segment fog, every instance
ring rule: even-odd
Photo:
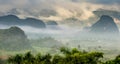
[[[100,46],[103,50],[111,50],[111,49],[115,50],[119,50],[120,53],[119,47],[120,43],[118,42],[120,42],[119,38],[120,40],[120,35],[110,34],[93,34],[88,32],[90,31],[86,29],[74,28],[69,28],[71,27],[61,25],[60,28],[62,29],[49,29],[51,28],[43,29],[39,29],[26,26],[25,28],[25,26],[21,27],[25,32],[27,35],[29,39],[36,39],[48,37],[51,37],[59,41],[65,45],[65,46],[72,47],[78,47],[80,44],[81,48],[85,49],[89,48],[87,49],[91,48],[91,50],[98,48],[98,50]]]
[[[14,15],[20,18],[21,19],[30,18],[34,18],[40,20],[41,20],[46,24],[46,28],[40,29],[42,28],[37,28],[29,26],[25,26],[17,25],[16,26],[22,29],[27,37],[26,39],[27,43],[21,41],[25,39],[24,38],[21,40],[17,40],[17,36],[16,39],[12,38],[16,41],[11,41],[13,40],[6,37],[10,35],[6,35],[5,38],[3,38],[3,42],[0,41],[0,56],[3,55],[10,55],[16,53],[21,53],[25,52],[29,50],[36,53],[40,52],[44,54],[47,53],[51,53],[52,51],[52,54],[59,53],[58,50],[59,47],[78,48],[79,50],[94,51],[98,51],[105,53],[105,55],[109,55],[106,57],[110,58],[115,56],[119,54],[120,53],[120,32],[119,33],[119,34],[107,33],[93,33],[90,31],[90,27],[100,19],[100,16],[105,15],[107,15],[113,18],[114,20],[120,31],[120,5],[120,0],[0,0],[0,16],[13,15]],[[9,29],[12,25],[10,26],[0,24],[0,29]],[[50,21],[55,21],[56,23],[56,25],[47,25],[47,21],[48,23]],[[97,12],[95,15],[94,11],[98,11]],[[1,38],[0,36],[0,40],[1,40],[4,35]],[[24,50],[20,51],[22,50],[21,49],[26,49]],[[111,29],[109,26],[107,27]],[[19,41],[21,45],[19,45]],[[25,45],[26,48],[24,48]],[[27,48],[28,45],[28,50]]]
[[[56,43],[51,44],[50,43],[54,42],[51,40],[46,42],[50,44],[45,44],[43,45],[41,44],[43,47],[39,47],[41,46],[35,44],[34,41],[37,42],[34,40],[39,40],[50,37],[51,38],[52,38],[58,41],[59,42],[58,44],[61,45],[60,42],[64,46],[72,48],[80,48],[81,50],[85,50],[89,51],[94,50],[105,52],[104,53],[109,55],[114,56],[120,53],[120,45],[119,47],[120,43],[120,35],[118,34],[119,35],[109,34],[97,34],[89,33],[89,29],[84,29],[72,27],[74,28],[72,28],[68,26],[63,25],[59,25],[59,26],[59,28],[60,29],[53,29],[52,30],[53,26],[52,27],[52,28],[41,29],[39,28],[35,28],[27,26],[19,26],[25,33],[27,35],[28,39],[33,41],[32,45],[35,50],[39,51],[41,51],[39,50],[44,48],[46,49],[45,47],[47,45],[53,45]],[[0,29],[5,29],[10,27],[11,26],[0,25]],[[51,51],[50,50],[48,50],[53,48],[49,48],[49,49],[47,49],[47,52]],[[53,27],[55,28],[57,27],[58,28],[58,27],[58,26],[56,26]],[[41,40],[40,42],[36,43],[39,44],[40,44]],[[49,25],[48,27],[50,27]],[[45,41],[44,43],[46,43]]]

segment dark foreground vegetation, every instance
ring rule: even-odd
[[[31,54],[31,52],[29,52],[25,54],[18,54],[14,56],[9,57],[7,61],[6,62],[2,60],[0,60],[0,64],[120,64],[120,55],[115,58],[115,59],[107,61],[103,60],[104,56],[103,58],[103,53],[99,52],[93,52],[79,51],[79,50],[75,48],[71,50],[67,48],[64,48],[64,47],[60,49],[60,52],[62,53],[55,55],[47,54],[43,55],[39,54],[35,55]]]

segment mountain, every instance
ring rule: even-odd
[[[57,22],[53,21],[49,21],[45,24],[50,25],[58,25]]]
[[[27,26],[25,25],[34,27],[39,28],[46,28],[46,27],[45,23],[41,20],[36,19],[32,18],[28,18],[21,20],[24,21],[20,24]]]
[[[60,28],[57,22],[55,21],[48,21],[47,23],[46,21],[47,28],[57,30],[55,29],[60,29]]]
[[[0,19],[0,24],[7,25],[15,25],[19,24],[19,20],[21,20],[16,16],[12,15],[8,15],[6,16],[1,16]]]
[[[6,16],[1,16],[0,19],[0,23],[1,25],[14,26],[28,26],[38,28],[45,28],[46,27],[45,23],[41,20],[35,19],[36,18],[31,18],[21,19],[14,15],[8,15]]]
[[[114,34],[119,33],[119,30],[112,17],[111,17],[107,15],[102,15],[100,19],[101,20],[99,20],[94,24],[91,26],[91,32],[100,33],[116,33]]]
[[[16,51],[14,50],[20,50],[31,49],[31,47],[28,40],[26,35],[25,35],[24,31],[17,27],[12,27],[8,29],[0,29],[0,49],[3,50],[14,51],[12,50]]]

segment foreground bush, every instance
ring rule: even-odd
[[[29,52],[23,55],[19,54],[11,57],[8,59],[8,64],[120,64],[120,56],[118,56],[113,60],[108,61],[104,62],[101,61],[103,57],[103,53],[99,52],[93,52],[79,51],[79,50],[75,48],[71,50],[70,50],[67,48],[62,48],[60,49],[61,53],[57,55],[53,55],[53,56],[49,54],[44,55],[38,54],[34,56],[35,55],[33,55]]]

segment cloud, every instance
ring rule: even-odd
[[[28,0],[13,0],[15,1],[7,0],[0,0],[0,5],[8,5],[13,7],[23,6],[27,4],[28,2]],[[14,5],[15,5],[16,6],[14,6]]]
[[[73,2],[87,2],[99,4],[119,4],[120,2],[120,0],[70,0]]]
[[[0,0],[0,12],[3,11],[1,12],[5,12],[13,8],[23,8],[28,2],[28,0],[13,0],[15,1],[7,0]]]
[[[119,4],[120,2],[120,0],[89,0],[89,2],[97,3],[106,4]]]
[[[17,15],[22,18],[26,17],[30,16],[28,17],[33,17],[41,19],[50,20],[56,20],[58,21],[65,20],[65,19],[73,17],[82,21],[86,20],[91,17],[94,16],[93,11],[99,9],[99,8],[108,9],[117,10],[119,11],[120,9],[119,4],[112,4],[115,3],[119,3],[120,1],[120,0],[13,0],[15,1],[11,0],[0,0],[0,13],[8,14],[6,13],[10,12],[9,13]],[[106,5],[106,3],[108,4],[110,5]],[[12,11],[14,10],[15,12]]]
[[[86,20],[90,17],[95,15],[91,12],[97,9],[102,7],[102,5],[98,5],[84,2],[82,3],[76,3],[69,1],[66,2],[65,0],[63,3],[59,2],[56,2],[58,3],[53,6],[54,12],[55,10],[57,14],[55,16],[51,16],[47,18],[49,19],[53,19],[54,18],[60,20],[68,18],[72,18],[73,17],[80,20]]]

